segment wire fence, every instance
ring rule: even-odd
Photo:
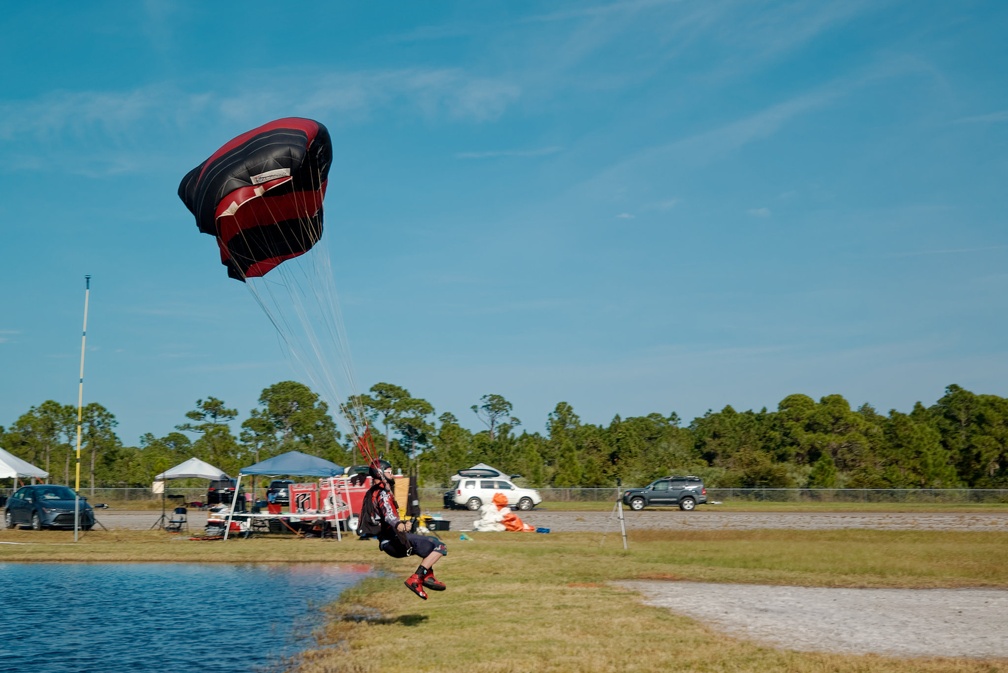
[[[707,488],[708,501],[732,502],[747,501],[776,502],[873,503],[967,503],[1008,504],[1008,489],[806,489],[784,488]],[[545,502],[614,502],[623,491],[612,488],[537,488]],[[163,496],[154,493],[148,488],[95,488],[93,494],[89,488],[83,488],[80,493],[92,503],[113,502],[160,502]],[[171,504],[178,500],[186,502],[207,502],[206,488],[173,488],[169,486],[165,499]],[[442,501],[446,488],[419,488],[419,496],[425,500]],[[0,503],[12,493],[12,489],[0,489]]]
[[[809,489],[787,488],[707,488],[708,502],[756,501],[771,502],[902,503],[1008,503],[1008,489]],[[624,492],[613,488],[540,488],[539,491],[545,501],[570,502],[587,502],[614,501]]]

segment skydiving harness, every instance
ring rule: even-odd
[[[357,534],[361,537],[376,536],[379,540],[380,549],[391,556],[400,558],[412,555],[413,547],[407,536],[405,531],[400,531],[387,523],[378,506],[377,501],[385,487],[383,482],[379,482],[372,485],[364,497],[358,522]],[[389,499],[398,520],[398,509],[394,499],[390,495]]]

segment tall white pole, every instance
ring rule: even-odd
[[[85,349],[90,281],[90,275],[85,275],[86,283],[80,366],[78,401],[78,410],[76,432],[76,470],[75,493],[74,541],[78,540],[80,506],[80,467],[82,423],[82,410],[84,371]]]

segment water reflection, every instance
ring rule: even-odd
[[[368,574],[366,567],[325,565],[110,564],[24,564],[0,563],[0,601],[3,635],[0,639],[0,668],[11,673],[65,673],[69,672],[134,673],[145,671],[180,673],[210,669],[232,672],[275,669],[279,661],[312,645],[311,632],[321,621],[320,608]]]

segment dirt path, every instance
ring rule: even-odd
[[[737,637],[746,638],[784,649],[913,657],[937,656],[983,658],[1008,658],[1008,591],[971,589],[929,589],[925,590],[816,588],[779,586],[707,584],[703,583],[628,581],[619,585],[641,593],[646,604],[662,607],[696,619]]]

